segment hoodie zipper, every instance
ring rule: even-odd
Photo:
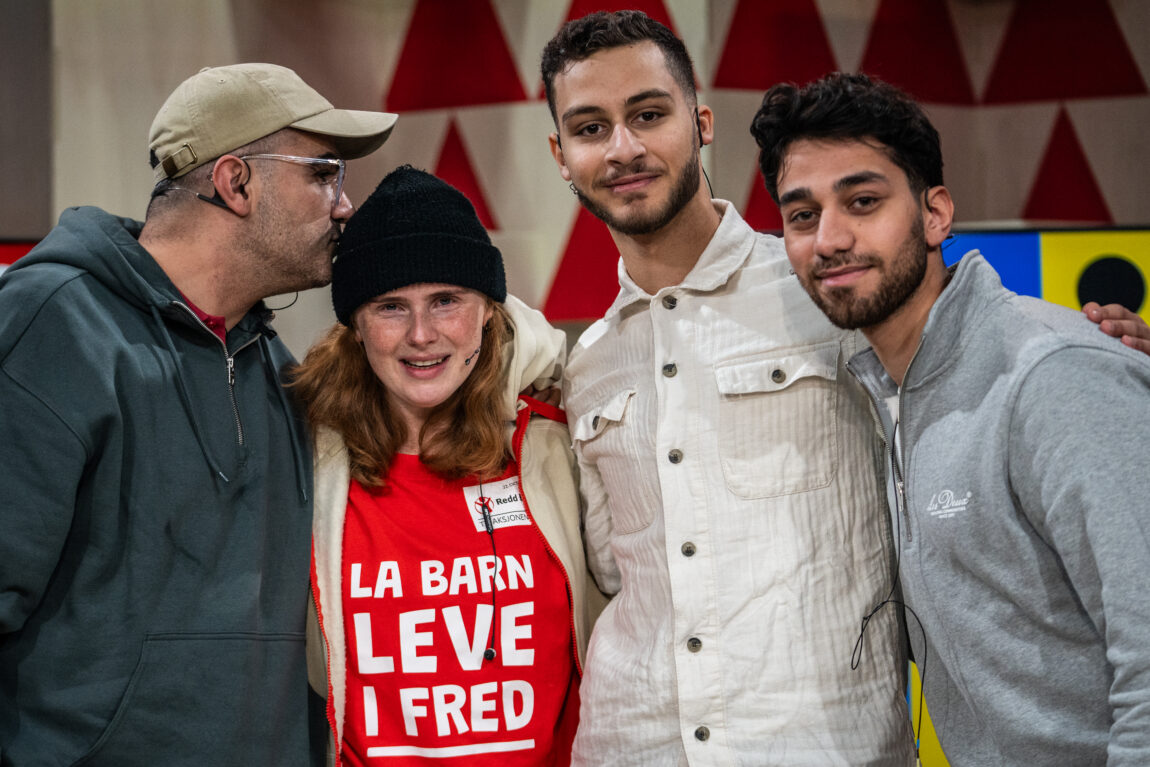
[[[878,426],[887,449],[887,458],[891,469],[895,490],[896,517],[901,517],[906,531],[906,539],[908,543],[913,542],[913,533],[911,527],[911,519],[907,502],[905,481],[900,461],[897,456],[894,433],[888,434],[878,410],[887,406],[864,384],[862,387],[873,404],[872,417]],[[895,415],[895,429],[902,420],[903,397],[900,389],[898,411]],[[861,386],[862,378],[848,363],[848,369]],[[918,346],[907,368],[907,375],[922,344],[921,337]],[[908,378],[904,373],[903,381]]]
[[[906,527],[906,538],[908,543],[913,541],[909,511],[906,501],[905,484],[900,464],[896,456],[895,438],[893,434],[888,444],[889,444],[890,459],[894,476],[896,492],[896,512],[901,512]],[[899,408],[901,416],[901,396],[900,398]],[[897,421],[895,427],[897,433]]]
[[[213,331],[184,303],[175,300],[174,305],[181,307],[196,323],[215,338],[219,343],[224,356],[226,377],[230,402],[236,433],[236,444],[242,447],[245,443],[245,437],[237,401],[235,395],[235,356],[240,351],[257,342],[259,338],[258,334],[230,353],[225,342]]]
[[[886,459],[890,467],[896,492],[895,502],[896,506],[895,512],[896,516],[901,516],[905,522],[907,541],[911,542],[913,538],[910,526],[910,519],[906,504],[905,491],[905,485],[900,465],[897,460],[893,435],[888,435],[881,417],[878,412],[878,408],[886,406],[876,399],[865,386],[863,388],[873,405],[871,414],[886,448]],[[859,378],[852,369],[851,373],[857,379]]]
[[[243,427],[235,395],[235,355],[248,346],[257,342],[259,337],[255,336],[229,354],[226,345],[222,343],[227,371],[229,397],[233,414],[237,437],[237,444],[243,446],[245,442]]]
[[[895,434],[892,434],[889,444],[892,466],[894,471],[896,490],[896,504],[901,507],[906,528],[906,535],[908,543],[913,541],[911,526],[911,518],[907,501],[905,483],[901,463],[896,453]],[[912,368],[923,345],[925,331],[920,336],[914,352],[901,379],[905,383],[908,379]],[[902,423],[902,413],[904,397],[903,387],[899,385],[898,390],[899,394],[897,412],[895,416],[895,431],[897,432],[898,424]]]

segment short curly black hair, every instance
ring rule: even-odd
[[[776,84],[767,91],[749,129],[760,149],[759,164],[766,188],[774,201],[778,203],[778,179],[788,146],[800,139],[871,140],[880,143],[891,160],[906,173],[911,188],[916,194],[943,183],[943,165],[939,135],[920,106],[908,95],[894,86],[862,74],[833,73],[802,87],[787,83]]]
[[[689,105],[695,107],[697,100],[693,63],[683,42],[667,27],[637,10],[622,10],[613,12],[598,11],[566,23],[544,47],[541,58],[541,74],[549,107],[553,118],[558,126],[554,92],[554,78],[571,64],[583,60],[600,51],[650,41],[657,45],[663,52],[669,71],[682,90]]]

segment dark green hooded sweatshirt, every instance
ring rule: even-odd
[[[43,242],[0,277],[0,765],[303,765],[309,759],[304,634],[310,560],[310,457],[306,433],[279,384],[292,357],[267,324],[271,314],[261,303],[227,334],[227,346],[194,316],[161,268],[137,242],[141,224],[88,207],[67,210]]]

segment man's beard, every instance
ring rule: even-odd
[[[576,194],[582,205],[597,218],[601,220],[612,230],[628,236],[638,236],[652,234],[662,229],[670,223],[689,202],[699,188],[699,150],[695,148],[689,161],[676,179],[670,195],[665,205],[659,210],[645,217],[635,214],[625,217],[614,216],[606,207],[600,205],[572,184]],[[627,172],[642,172],[641,166]]]
[[[855,287],[834,287],[822,290],[813,290],[810,276],[800,279],[812,299],[834,325],[849,330],[872,327],[884,321],[900,308],[920,286],[926,274],[928,248],[926,244],[922,219],[918,217],[906,239],[901,243],[897,258],[888,265],[876,291],[868,297],[855,295]],[[830,263],[825,268],[833,268],[850,263],[877,264],[881,261],[871,254]]]
[[[341,234],[341,225],[332,220],[326,232],[320,233],[318,224],[314,227],[303,227],[269,195],[248,228],[246,236],[235,246],[247,252],[251,278],[259,283],[262,298],[329,285],[331,279],[331,264],[337,242]]]

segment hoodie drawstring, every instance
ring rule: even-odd
[[[166,326],[156,306],[152,305],[150,310],[164,340],[167,348],[172,358],[176,373],[175,378],[180,398],[190,420],[194,433],[203,455],[212,472],[226,483],[230,481],[212,457],[202,435],[202,431],[185,384],[180,363],[180,359]]]
[[[287,397],[286,389],[279,377],[279,372],[275,369],[272,359],[271,351],[266,336],[261,335],[259,340],[261,352],[265,367],[277,392],[280,404],[287,424],[300,497],[301,501],[308,502],[309,496],[304,451],[295,428],[291,427],[297,417]],[[310,455],[305,459],[310,462]]]

